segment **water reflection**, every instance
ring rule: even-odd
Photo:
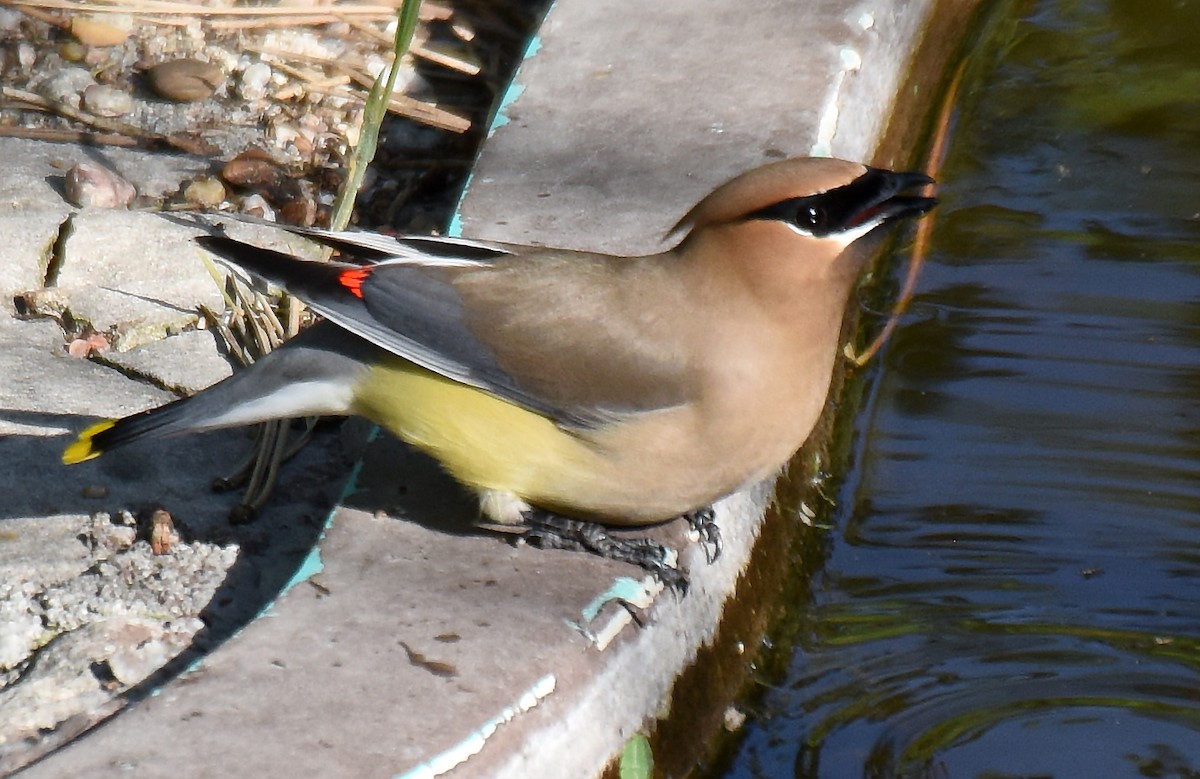
[[[995,60],[966,92],[945,173],[933,255],[908,320],[884,352],[858,432],[828,562],[793,638],[798,646],[787,681],[766,696],[728,775],[817,777],[1200,776],[1200,259],[1200,4],[1047,0],[1025,5],[977,57]]]

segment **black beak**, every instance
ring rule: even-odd
[[[932,209],[939,202],[933,197],[903,194],[905,190],[935,184],[934,180],[925,174],[917,172],[897,172],[876,168],[868,168],[866,172],[850,183],[815,195],[784,200],[748,214],[746,219],[770,219],[788,222],[816,238],[856,230],[866,226],[873,227],[895,219],[922,214]]]
[[[872,168],[847,188],[857,190],[857,208],[849,209],[845,216],[845,228],[852,228],[871,221],[885,222],[900,218],[925,214],[939,203],[935,197],[901,194],[906,190],[936,184],[935,180],[925,174],[917,172],[895,172]]]

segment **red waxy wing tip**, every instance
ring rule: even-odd
[[[371,268],[355,268],[342,272],[338,277],[338,281],[355,296],[361,299],[363,298],[362,285],[371,272]]]

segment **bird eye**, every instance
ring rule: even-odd
[[[804,205],[799,208],[795,221],[798,227],[815,234],[827,225],[828,217],[824,209],[814,205]]]
[[[843,208],[840,199],[830,195],[840,191],[835,189],[818,195],[787,199],[759,209],[747,215],[747,218],[779,220],[786,223],[802,233],[815,237],[824,237],[841,229],[843,225]]]

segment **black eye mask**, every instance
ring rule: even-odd
[[[937,198],[899,195],[903,190],[935,183],[932,178],[917,172],[894,172],[868,167],[867,172],[851,183],[818,194],[784,200],[748,214],[745,218],[783,221],[815,237],[823,237],[852,230],[868,223],[880,224],[895,218],[917,215],[928,211],[936,205]]]

